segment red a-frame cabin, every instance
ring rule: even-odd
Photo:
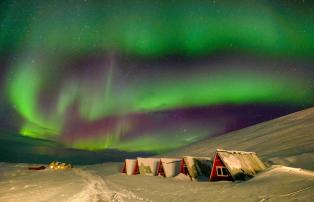
[[[228,170],[219,156],[218,153],[216,153],[214,158],[213,165],[210,176],[210,181],[219,181],[223,180],[228,181],[233,181],[233,179]]]

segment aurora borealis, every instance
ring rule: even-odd
[[[0,76],[2,80],[0,84],[0,126],[14,130],[25,136],[52,140],[63,144],[68,147],[91,150],[114,149],[126,151],[136,151],[161,152],[184,146],[211,136],[238,129],[308,107],[313,106],[314,96],[314,37],[314,4],[310,2],[270,1],[99,1],[54,1],[0,1]]]

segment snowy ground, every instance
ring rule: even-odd
[[[115,163],[101,164],[90,166],[84,166],[66,171],[55,171],[51,170],[35,171],[27,171],[27,164],[9,164],[1,163],[0,188],[0,201],[179,201],[287,201],[314,201],[314,172],[305,170],[281,166],[273,166],[250,180],[245,182],[192,182],[184,178],[169,178],[145,176],[127,176],[116,172],[120,165]]]
[[[152,177],[148,176],[127,176],[119,173],[122,164],[116,163],[108,163],[86,166],[76,166],[72,170],[58,171],[49,170],[35,171],[27,171],[28,164],[18,164],[0,163],[0,201],[73,201],[195,201],[256,201],[260,202],[267,201],[314,201],[314,108],[270,121],[222,136],[213,138],[164,155],[177,157],[184,155],[211,156],[217,146],[227,149],[254,151],[266,162],[271,166],[250,180],[243,182],[192,182],[181,176],[173,178]],[[280,166],[270,164],[281,164]]]

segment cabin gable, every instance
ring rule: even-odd
[[[229,172],[227,168],[224,164],[223,162],[217,153],[216,152],[215,157],[213,163],[213,164],[210,176],[210,181],[219,181],[221,180],[232,181],[233,179]]]
[[[134,167],[133,175],[135,175],[139,174],[139,171],[138,160],[136,160],[135,169]]]
[[[126,163],[125,160],[122,168],[121,173],[126,173]]]
[[[161,159],[158,166],[158,168],[157,175],[160,176],[166,177],[162,163]]]
[[[184,160],[184,158],[182,158],[180,165],[180,173],[182,173],[186,175],[189,175],[188,169],[186,164]]]

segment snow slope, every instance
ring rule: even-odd
[[[211,138],[185,147],[170,153],[166,155],[172,157],[185,155],[206,156],[212,156],[217,148],[222,149],[253,151],[257,153],[262,160],[267,161],[271,164],[279,164],[294,167],[298,167],[306,169],[314,170],[314,107],[309,109],[301,111],[282,117],[233,132],[220,136]]]

